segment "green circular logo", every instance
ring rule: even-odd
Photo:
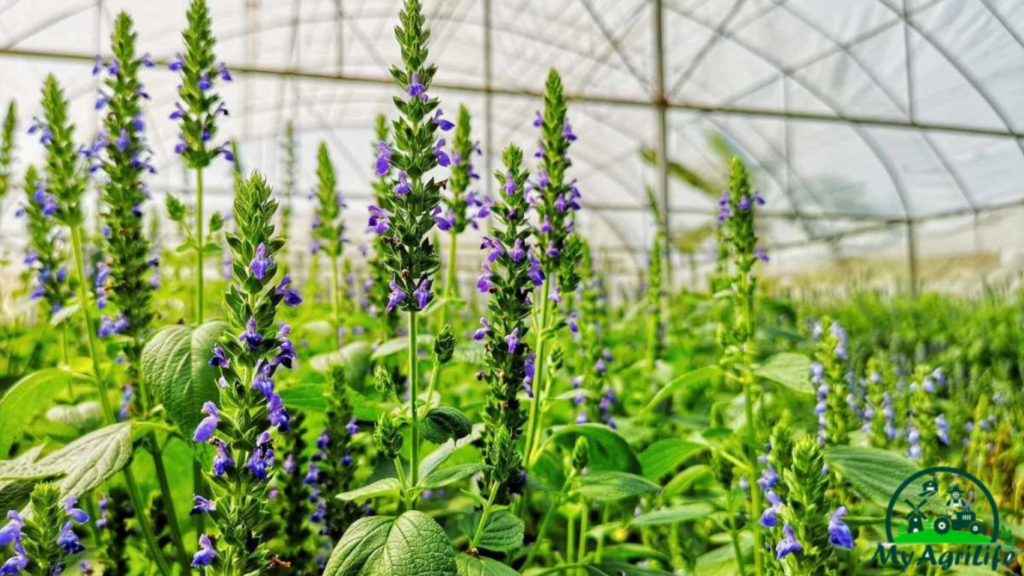
[[[890,543],[930,544],[947,543],[996,543],[1000,534],[998,509],[991,493],[978,479],[965,471],[950,467],[932,467],[918,472],[907,478],[894,493],[888,505],[886,516],[886,535]],[[978,518],[961,497],[968,490],[954,484],[946,491],[944,512],[940,503],[931,501],[932,497],[938,495],[937,483],[933,481],[924,482],[922,492],[907,497],[903,495],[904,490],[920,478],[939,473],[949,473],[972,482],[987,497],[992,513],[991,539],[985,536],[986,528],[984,521]],[[900,533],[894,539],[892,529],[892,519],[895,506],[902,498],[911,510],[905,518],[908,524],[906,533]]]

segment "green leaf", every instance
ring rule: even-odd
[[[707,447],[698,443],[675,438],[669,438],[654,443],[641,453],[639,457],[645,478],[656,481],[673,472],[680,465],[696,453],[703,451]]]
[[[346,531],[336,546],[322,576],[457,576],[456,555],[445,532],[434,520],[419,511],[407,511],[398,518],[379,516],[359,519]]]
[[[661,551],[639,544],[631,543],[624,543],[606,547],[603,553],[603,557],[611,561],[630,562],[640,560],[656,560],[667,564],[671,562],[671,558],[666,554]]]
[[[715,511],[715,508],[710,504],[703,502],[694,502],[658,510],[640,515],[633,520],[633,525],[640,526],[646,526],[667,525],[696,520],[703,518]]]
[[[422,459],[420,465],[420,474],[424,477],[429,475],[449,458],[454,452],[471,444],[479,440],[482,436],[485,426],[481,423],[473,426],[473,429],[470,435],[457,441],[450,441],[445,443]]]
[[[419,480],[419,487],[425,489],[435,489],[449,485],[480,472],[491,467],[481,463],[467,463],[433,471]]]
[[[368,342],[354,342],[343,347],[337,351],[315,356],[310,360],[310,364],[317,372],[328,373],[333,365],[338,364],[345,366],[347,381],[353,386],[359,388],[370,370],[370,360],[374,350]]]
[[[612,561],[606,561],[601,563],[586,566],[587,571],[593,576],[672,576],[671,572],[641,568],[627,563]]]
[[[321,382],[304,382],[297,385],[289,386],[280,390],[280,394],[285,405],[290,409],[297,409],[302,411],[319,412],[325,412],[327,405],[324,395],[325,384]],[[353,408],[353,416],[362,421],[374,422],[382,411],[375,402],[350,386],[345,392]]]
[[[525,529],[523,521],[517,516],[506,510],[500,510],[491,514],[478,542],[476,547],[497,552],[509,552],[522,546]],[[466,534],[471,536],[475,534],[479,521],[479,513],[474,513],[465,516],[466,522],[459,525]]]
[[[520,576],[520,573],[497,561],[486,557],[474,557],[467,554],[459,554],[456,558],[457,567],[459,576]]]
[[[49,406],[53,398],[62,390],[66,389],[69,381],[78,382],[91,382],[90,378],[80,374],[62,369],[52,368],[38,371],[26,376],[14,384],[0,400],[0,457],[6,456],[14,443],[21,435],[27,426]]]
[[[693,486],[699,482],[703,482],[714,478],[714,474],[710,466],[703,464],[688,467],[678,474],[668,482],[664,489],[664,496],[667,498],[689,491]]]
[[[51,327],[57,327],[79,312],[82,306],[77,302],[75,302],[62,308],[50,317],[49,323]]]
[[[703,576],[731,576],[740,573],[736,563],[736,555],[733,545],[729,544],[714,549],[698,557],[694,573]],[[739,536],[739,546],[741,554],[746,558],[751,552],[753,548],[752,537],[749,532],[742,532]]]
[[[799,393],[808,394],[814,393],[814,389],[810,383],[810,371],[811,363],[809,358],[805,355],[792,353],[781,353],[771,357],[753,372],[756,376],[774,382]]]
[[[459,410],[451,407],[443,406],[429,410],[425,415],[420,426],[423,438],[432,443],[440,445],[451,439],[458,440],[468,436],[472,431],[473,426],[468,417]]]
[[[0,510],[20,510],[28,502],[31,492],[37,483],[60,476],[61,472],[57,470],[47,469],[34,463],[44,446],[40,445],[30,449],[14,460],[0,461]]]
[[[579,487],[573,492],[580,494],[589,500],[608,501],[619,500],[660,491],[660,486],[641,476],[624,472],[612,471],[595,471],[580,477]]]
[[[88,401],[73,405],[60,405],[50,408],[46,413],[47,420],[55,423],[73,427],[80,433],[93,430],[102,424],[103,420],[101,405],[95,401]]]
[[[408,337],[399,337],[384,342],[376,348],[371,357],[372,360],[379,360],[401,352],[407,352],[409,344]],[[433,342],[433,336],[428,334],[420,334],[417,339],[417,346],[423,348],[430,349]]]
[[[587,423],[589,424],[556,427],[550,439],[568,451],[573,449],[577,437],[583,436],[587,438],[589,443],[589,459],[588,466],[592,471],[607,470],[614,470],[639,474],[642,470],[640,463],[629,444],[616,432],[601,424]]]
[[[401,486],[399,480],[395,478],[385,478],[365,486],[339,494],[335,497],[345,501],[359,501],[381,496],[397,494]]]
[[[189,437],[203,416],[201,412],[203,403],[207,401],[217,402],[219,395],[218,379],[220,375],[219,369],[208,365],[214,345],[229,328],[225,322],[216,320],[205,323],[194,329],[188,326],[178,325],[169,326],[156,333],[144,347],[142,355],[142,367],[144,376],[155,398],[163,404],[170,417],[179,427],[181,431]]]
[[[914,462],[898,453],[877,448],[842,446],[828,448],[825,452],[825,459],[831,468],[847,480],[866,498],[883,507],[887,507],[901,485],[906,479],[920,470]],[[910,508],[904,501],[904,497],[916,496],[924,491],[923,483],[928,479],[923,476],[904,489],[894,508],[903,512],[909,512]],[[930,501],[921,509],[944,513],[944,508]]]
[[[706,383],[719,374],[722,370],[717,366],[708,366],[689,372],[673,379],[663,386],[655,395],[645,408],[644,411],[650,411],[679,391],[688,387]]]

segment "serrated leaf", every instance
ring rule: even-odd
[[[810,383],[810,371],[811,363],[809,358],[805,355],[792,353],[781,353],[771,357],[754,371],[756,376],[776,383],[796,392],[804,394],[814,394],[814,389]]]
[[[456,555],[445,532],[434,520],[419,511],[407,511],[398,518],[381,516],[360,519],[351,525],[336,545],[322,576],[457,576]]]
[[[688,387],[706,383],[719,374],[722,370],[717,366],[708,366],[689,372],[673,379],[664,385],[655,395],[645,408],[645,411],[650,411],[666,400],[670,398],[677,392]]]
[[[459,576],[520,576],[520,573],[509,567],[493,559],[484,557],[474,557],[467,554],[459,554],[456,558],[457,567]]]
[[[348,491],[337,495],[337,498],[346,501],[360,501],[381,496],[397,494],[401,486],[399,480],[395,478],[385,478],[354,490]]]
[[[433,471],[419,480],[419,487],[423,489],[434,489],[450,485],[463,479],[472,476],[491,467],[481,463],[467,463]]]
[[[472,431],[472,423],[466,415],[456,408],[441,406],[430,410],[423,416],[420,426],[423,438],[432,443],[440,445],[449,440],[459,440],[469,435]]]
[[[640,515],[633,520],[633,525],[640,526],[646,526],[667,525],[696,520],[705,517],[716,510],[712,505],[704,502],[695,502],[662,509]]]
[[[430,474],[442,464],[456,451],[470,445],[481,438],[485,427],[482,423],[474,424],[471,434],[457,441],[450,441],[445,443],[422,459],[420,465],[420,472],[421,476],[426,476]]]
[[[604,425],[589,423],[580,425],[563,426],[555,428],[551,439],[567,450],[572,450],[578,437],[582,436],[587,437],[589,444],[589,457],[588,466],[592,471],[607,470],[614,470],[640,474],[642,469],[639,461],[629,444],[616,432]]]
[[[182,433],[189,436],[202,418],[201,408],[204,402],[219,400],[219,388],[216,382],[220,376],[219,369],[208,365],[213,353],[213,346],[228,328],[226,323],[218,320],[207,322],[196,328],[180,325],[169,326],[156,333],[145,345],[142,355],[142,367],[145,378],[155,398],[163,405],[171,419],[178,425]]]
[[[522,546],[525,529],[523,521],[517,516],[506,510],[500,510],[490,515],[477,543],[476,547],[496,552],[509,552]],[[465,517],[468,521],[465,526],[467,535],[471,536],[475,534],[479,521],[479,513],[474,513]]]
[[[44,446],[40,445],[30,449],[14,460],[0,461],[0,510],[19,510],[28,502],[31,492],[37,483],[57,477],[63,474],[59,471],[43,468],[34,462]]]
[[[373,352],[371,360],[379,360],[401,352],[405,352],[408,350],[409,342],[408,338],[404,337],[400,337],[386,341],[379,345]],[[428,334],[420,334],[417,339],[417,347],[430,349],[433,343],[434,337]]]
[[[67,387],[69,381],[80,382],[90,382],[91,378],[71,371],[53,368],[38,371],[26,376],[14,384],[0,400],[0,457],[8,455],[12,445],[21,435],[27,426],[49,406],[54,396]]]
[[[58,405],[47,410],[46,417],[48,421],[73,427],[80,432],[93,430],[99,426],[103,420],[101,405],[95,401],[88,401],[73,405]]]
[[[639,457],[645,478],[656,481],[673,472],[680,465],[694,455],[707,448],[700,444],[676,438],[670,438],[655,442],[641,453]]]
[[[887,507],[901,485],[906,479],[921,470],[914,462],[900,454],[891,451],[867,447],[836,446],[826,449],[824,456],[830,467],[848,481],[866,498],[883,507]],[[924,491],[924,483],[928,478],[923,477],[916,480],[905,488],[895,504],[895,509],[905,513],[912,509],[904,502],[904,497],[915,496]],[[944,514],[945,508],[929,501],[920,509]]]
[[[607,501],[612,501],[639,496],[660,491],[660,486],[641,476],[624,472],[612,471],[595,471],[580,477],[579,486],[574,492],[581,495],[590,500]]]

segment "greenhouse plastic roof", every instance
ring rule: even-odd
[[[726,151],[745,158],[767,203],[762,237],[776,261],[812,263],[826,257],[905,249],[908,221],[922,234],[971,237],[980,220],[1024,201],[1024,3],[1007,0],[664,0],[662,20],[668,156],[675,172],[700,176],[701,186],[672,176],[668,192],[671,233],[697,247],[697,258],[706,258],[707,230],[714,220],[717,187],[724,181]],[[645,189],[658,185],[655,164],[641,152],[658,148],[654,0],[424,0],[432,35],[431,55],[440,68],[435,92],[451,117],[460,103],[473,113],[473,128],[496,163],[500,149],[511,140],[532,151],[537,137],[531,123],[549,67],[560,69],[571,96],[570,119],[579,138],[570,153],[585,202],[580,224],[600,251],[627,273],[642,265],[656,225],[648,213]],[[211,0],[218,56],[234,70],[236,81],[220,90],[233,112],[220,133],[239,142],[243,164],[280,183],[282,125],[291,119],[300,133],[300,189],[311,187],[315,145],[326,139],[339,168],[341,189],[349,200],[354,242],[362,240],[372,161],[370,142],[375,114],[393,111],[387,67],[399,57],[393,34],[399,0]],[[53,71],[67,88],[83,140],[95,131],[97,79],[90,75],[94,53],[106,53],[114,16],[124,8],[135,17],[141,50],[165,62],[181,49],[187,1],[0,0],[0,99],[18,99],[23,128],[39,110],[38,90],[46,73]],[[161,67],[143,77],[152,96],[149,129],[160,173],[150,183],[155,193],[187,189],[180,160],[172,154],[177,131],[167,116],[175,101],[177,76]],[[224,164],[211,170],[214,208],[227,209],[231,168]],[[26,137],[20,143],[21,163],[38,160],[39,145]],[[976,240],[941,244],[946,251],[978,250]],[[1015,233],[987,241],[1020,242]],[[297,207],[299,220],[310,217],[307,204]],[[488,100],[493,130],[486,134]]]

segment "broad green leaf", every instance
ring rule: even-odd
[[[57,327],[75,315],[80,311],[81,306],[77,301],[62,308],[50,317],[49,321],[50,327]]]
[[[481,463],[467,463],[433,471],[419,480],[419,487],[425,489],[434,489],[450,485],[463,479],[483,471],[490,467]]]
[[[704,576],[733,576],[740,572],[737,566],[735,548],[731,543],[714,549],[698,557],[694,573]],[[740,552],[745,560],[750,555],[753,548],[752,538],[749,532],[742,532],[738,537]],[[749,570],[749,562],[747,566]]]
[[[156,333],[145,345],[142,355],[142,367],[144,376],[155,398],[163,404],[170,417],[179,427],[181,431],[189,437],[203,416],[201,411],[203,403],[207,401],[217,402],[219,398],[219,388],[217,382],[220,376],[219,369],[209,365],[214,344],[228,329],[226,322],[214,320],[203,324],[195,329],[182,325],[169,326]]]
[[[61,475],[60,470],[46,469],[34,462],[44,447],[40,445],[27,451],[14,460],[0,461],[0,510],[19,510],[28,502],[31,492],[37,483],[55,478]]]
[[[838,446],[829,448],[825,452],[825,459],[831,468],[852,484],[864,497],[885,509],[900,486],[906,479],[920,470],[915,463],[902,455],[891,451],[867,447]],[[904,490],[896,502],[895,509],[904,512],[909,512],[910,508],[903,500],[908,497],[912,499],[924,491],[923,484],[928,478],[922,476]],[[937,512],[944,512],[944,508],[929,501],[922,510]]]
[[[814,389],[810,383],[810,371],[811,363],[809,358],[805,355],[792,353],[781,353],[771,357],[755,370],[755,375],[764,379],[774,382],[799,393],[808,394],[814,393]]]
[[[667,564],[671,562],[671,558],[663,552],[640,544],[628,543],[623,543],[606,547],[603,552],[603,558],[612,561],[627,562],[631,562],[639,560],[654,560],[663,562]]]
[[[401,337],[386,341],[379,345],[373,352],[371,358],[373,360],[379,360],[398,353],[407,352],[409,344],[409,339],[405,337]],[[417,339],[417,347],[430,349],[434,339],[432,335],[426,334],[420,334]]]
[[[519,572],[516,571],[502,563],[492,559],[484,557],[474,557],[467,554],[459,554],[456,558],[457,567],[459,576],[519,576]]]
[[[687,492],[697,483],[714,478],[714,474],[710,466],[703,464],[692,466],[685,469],[670,480],[663,491],[666,498]]]
[[[642,470],[640,463],[629,444],[616,432],[604,425],[589,423],[580,425],[561,426],[554,429],[551,439],[567,450],[572,450],[577,437],[582,436],[587,437],[589,444],[589,457],[588,466],[592,471],[607,470],[614,470],[640,474]]]
[[[321,382],[305,382],[300,384],[286,387],[280,390],[280,394],[285,405],[290,409],[315,412],[324,412],[326,408],[326,400],[324,396],[325,384]],[[376,403],[353,388],[347,388],[346,393],[352,406],[354,416],[361,421],[374,422],[380,414],[381,410]]]
[[[499,552],[506,552],[514,550],[522,546],[525,529],[523,521],[514,514],[506,510],[500,510],[490,515],[477,544],[478,548]],[[474,535],[478,526],[480,516],[478,512],[463,516],[463,521],[459,525],[468,536]]]
[[[639,458],[642,466],[644,477],[656,481],[673,472],[680,465],[692,456],[707,448],[700,444],[676,438],[668,438],[654,443],[640,454]]]
[[[605,501],[613,501],[658,492],[661,488],[649,480],[641,476],[624,472],[612,471],[595,471],[580,477],[579,487],[573,491],[590,500]]]
[[[359,519],[346,531],[335,548],[324,571],[322,576],[457,576],[456,555],[445,532],[433,519],[418,511],[407,511],[398,518],[379,516]]]
[[[328,373],[331,367],[336,364],[343,364],[346,368],[346,376],[349,383],[358,388],[362,383],[369,372],[370,360],[373,350],[370,344],[366,342],[354,342],[343,347],[338,351],[317,355],[310,360],[310,364],[317,372]]]
[[[477,424],[473,426],[471,434],[457,441],[448,441],[422,459],[420,465],[420,472],[421,476],[428,476],[451,456],[454,452],[471,444],[481,438],[485,427],[483,424]]]
[[[449,440],[459,440],[469,435],[472,431],[472,423],[466,415],[456,408],[441,406],[428,411],[421,422],[420,428],[424,439],[439,446]]]
[[[684,374],[671,380],[660,389],[646,407],[645,411],[653,410],[657,406],[674,395],[678,391],[688,387],[706,383],[719,374],[722,370],[717,366],[707,366]]]
[[[607,561],[596,564],[587,565],[587,570],[591,576],[672,576],[672,572],[669,572],[638,567],[624,562],[612,561]]]
[[[385,478],[354,490],[348,491],[337,495],[337,498],[346,501],[360,501],[380,496],[397,494],[401,486],[400,482],[395,478]]]
[[[640,515],[633,520],[633,525],[640,526],[644,526],[667,525],[696,520],[705,517],[716,510],[712,505],[704,502],[694,502],[658,510]]]
[[[69,382],[91,382],[89,377],[66,370],[54,368],[41,370],[26,376],[14,384],[0,400],[0,453],[0,457],[6,456],[10,449],[33,419],[42,414],[59,392],[67,388]]]
[[[46,413],[47,420],[59,424],[70,426],[76,429],[79,433],[96,429],[103,421],[102,409],[99,403],[95,401],[88,401],[73,405],[60,405],[50,408]]]

